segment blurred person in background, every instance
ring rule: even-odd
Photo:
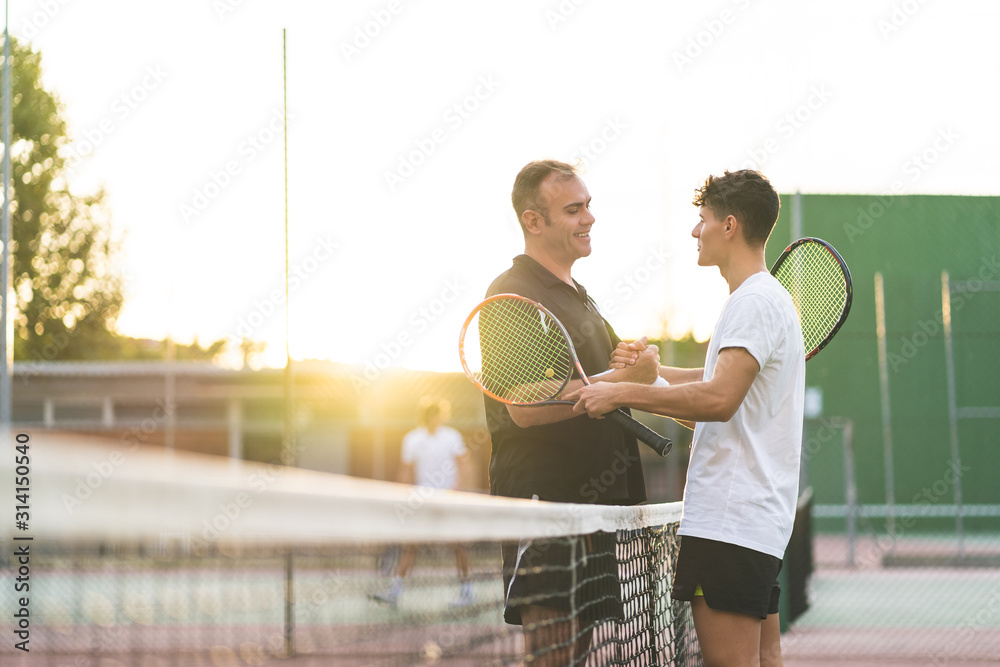
[[[421,488],[421,496],[425,497],[443,490],[468,489],[469,473],[469,454],[461,434],[455,429],[445,425],[450,416],[450,405],[447,401],[425,396],[420,400],[418,411],[418,427],[406,434],[403,439],[398,482],[406,484],[414,484]],[[396,607],[404,586],[404,579],[411,573],[416,557],[416,545],[409,544],[404,546],[389,588],[383,592],[372,594],[372,599]],[[457,545],[454,549],[460,582],[460,595],[450,603],[454,606],[468,606],[473,602],[468,553],[464,547]]]

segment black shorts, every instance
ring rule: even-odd
[[[505,597],[504,619],[508,624],[521,625],[521,606],[538,605],[562,611],[586,624],[622,619],[621,588],[618,573],[616,553],[616,534],[598,532],[589,535],[560,538],[524,540],[520,543],[503,542],[502,546],[503,578]]]
[[[671,598],[690,602],[695,596],[696,589],[700,584],[706,604],[713,609],[758,616],[763,620],[770,614],[778,613],[780,589],[778,575],[783,561],[771,555],[736,545],[684,535],[680,538],[681,544],[676,566]]]

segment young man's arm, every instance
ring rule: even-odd
[[[612,354],[609,368],[614,369],[623,369],[635,363],[639,355],[646,347],[646,336],[631,343],[620,342]],[[671,385],[700,381],[704,372],[704,368],[680,368],[664,366],[660,366],[659,375]]]
[[[677,385],[701,381],[705,372],[703,368],[681,368],[661,366],[659,370],[659,375],[665,380],[672,385]]]
[[[629,383],[649,384],[655,380],[659,366],[657,348],[649,345],[635,364],[604,375],[594,384]],[[571,405],[558,405],[535,407],[523,407],[506,405],[508,412],[516,425],[522,428],[559,422],[579,416]],[[571,380],[558,398],[568,400],[577,400],[566,396],[585,386],[581,380]]]
[[[664,387],[658,387],[629,383],[609,384],[601,383],[582,388],[565,398],[578,401],[573,410],[578,414],[586,413],[593,417],[597,417],[620,407],[626,406],[687,421],[728,421],[738,410],[759,370],[758,362],[746,349],[734,347],[721,350],[711,379],[707,381],[698,381]]]

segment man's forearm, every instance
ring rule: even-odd
[[[515,423],[522,428],[555,423],[568,420],[579,415],[573,414],[573,405],[555,405],[532,407],[512,406],[508,404],[507,409]],[[611,372],[602,374],[596,381],[617,383],[629,381],[634,371],[627,369],[618,369]],[[576,379],[568,382],[557,398],[567,395],[584,386],[583,380]]]
[[[528,407],[508,405],[507,410],[513,420],[518,426],[523,428],[561,422],[577,416],[572,411],[572,405],[552,405],[533,407]],[[570,380],[560,394],[566,394],[584,386],[583,380]]]

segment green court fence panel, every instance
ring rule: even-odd
[[[807,365],[807,385],[822,390],[822,412],[806,426],[806,440],[812,437],[815,451],[807,465],[817,507],[845,504],[842,437],[815,438],[827,419],[838,417],[852,420],[858,503],[865,506],[887,505],[876,323],[875,274],[880,271],[884,282],[887,362],[893,450],[893,503],[923,507],[927,515],[908,520],[909,530],[946,533],[954,528],[954,487],[960,479],[966,532],[1000,531],[1000,491],[991,473],[1000,465],[1000,293],[1000,197],[800,194],[801,224],[793,228],[794,194],[782,196],[782,212],[767,248],[769,266],[792,239],[792,228],[832,243],[848,263],[853,276],[854,296],[851,315],[833,342]],[[958,422],[960,466],[952,464],[941,272],[947,271],[953,284],[964,283],[960,291],[952,290],[951,309],[956,405],[984,410]],[[819,518],[816,530],[843,530],[844,519]],[[870,518],[876,530],[885,528],[885,518]]]

